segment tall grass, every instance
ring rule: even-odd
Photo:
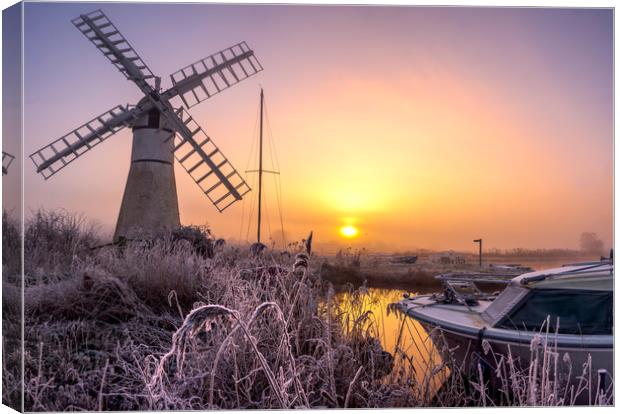
[[[434,377],[442,383],[435,399],[442,404],[450,402],[449,406],[529,406],[533,407],[587,405],[614,405],[613,378],[608,372],[594,373],[592,367],[592,359],[589,354],[584,363],[574,364],[569,353],[561,353],[557,341],[557,332],[549,332],[549,317],[529,345],[530,356],[524,361],[511,345],[503,346],[494,345],[485,339],[480,343],[481,350],[472,345],[465,360],[457,360],[454,356],[455,349],[450,349],[443,332],[437,328],[431,334],[435,348],[439,350],[442,356],[440,364],[429,362],[430,369],[435,372]],[[445,377],[443,367],[449,367],[450,375]]]
[[[25,285],[53,282],[69,278],[79,264],[81,258],[87,256],[90,248],[98,243],[97,230],[95,226],[89,225],[83,216],[69,213],[63,210],[53,211],[39,210],[25,223],[24,232],[24,263]]]
[[[2,218],[2,342],[2,403],[16,409],[21,409],[22,390],[20,385],[22,381],[21,364],[21,327],[23,322],[21,314],[21,227],[18,221],[9,216],[6,211],[3,211]]]
[[[307,241],[289,256],[268,251],[257,257],[233,246],[222,246],[205,255],[192,240],[172,235],[147,242],[129,242],[122,247],[111,246],[92,250],[93,246],[102,244],[95,231],[79,218],[59,212],[41,212],[26,224],[25,239],[25,405],[27,411],[102,410],[136,410],[331,407],[394,407],[475,405],[489,401],[458,373],[458,368],[436,356],[428,359],[413,356],[404,349],[382,349],[378,336],[376,316],[364,309],[364,289],[351,289],[352,298],[344,311],[333,286],[322,278],[318,261]],[[10,365],[3,366],[3,398],[16,395],[18,386],[10,382]],[[403,320],[400,336],[411,335],[409,320]],[[17,356],[5,356],[5,364],[19,364]],[[530,404],[530,399],[510,399],[511,404]]]
[[[499,352],[485,339],[482,344],[484,359],[488,368],[488,376],[483,375],[482,361],[477,363],[478,375],[473,383],[480,399],[485,404],[512,406],[556,406],[589,405],[613,405],[613,378],[607,373],[594,373],[592,367],[592,359],[590,355],[581,365],[574,364],[569,354],[560,352],[557,343],[557,336],[549,331],[549,319],[542,326],[541,333],[533,338],[530,344],[530,364],[520,364],[520,359],[514,356],[512,347],[508,346],[507,352]]]

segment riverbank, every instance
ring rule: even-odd
[[[376,255],[362,260],[354,258],[345,260],[337,257],[323,257],[320,266],[321,275],[327,280],[337,285],[351,284],[355,286],[366,286],[378,288],[395,289],[420,293],[427,293],[440,290],[443,285],[435,276],[453,272],[479,272],[500,275],[512,274],[516,275],[529,271],[561,266],[565,264],[583,261],[599,260],[592,255],[544,257],[534,256],[489,256],[481,268],[476,261],[469,258],[466,262],[442,264],[432,262],[428,257],[417,257],[416,263],[403,263],[393,256]],[[512,265],[513,269],[507,269],[505,265]]]

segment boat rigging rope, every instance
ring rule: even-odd
[[[256,206],[257,202],[255,198],[254,197],[250,197],[250,206],[249,217],[247,226],[246,237],[246,241],[248,241],[252,223],[252,219],[254,215],[254,210]],[[258,178],[253,178],[252,183],[253,187],[256,182]]]
[[[259,122],[260,110],[261,109],[257,108],[256,112],[254,125],[253,130],[251,137],[252,137],[250,146],[250,150],[247,158],[245,171],[248,171],[251,163],[253,159],[254,152],[256,149],[256,139]],[[242,240],[242,235],[244,227],[245,211],[246,202],[247,198],[250,198],[251,203],[253,201],[253,197],[252,197],[246,197],[242,199],[242,207],[241,220],[239,232],[239,239]],[[248,222],[248,229],[246,235],[246,240],[248,240],[249,234],[249,228],[250,224]],[[252,217],[252,212],[250,212],[249,221],[250,222]]]
[[[269,209],[268,204],[268,197],[266,197],[267,193],[265,188],[263,188],[264,195],[263,200],[264,209],[265,213],[264,216],[266,220],[267,224],[267,228],[270,239],[274,240],[273,239],[273,236],[271,228],[270,219]]]
[[[272,167],[274,171],[280,171],[279,159],[277,153],[269,116],[267,106],[264,104],[265,115],[271,159],[272,163]],[[279,174],[273,174],[274,181],[274,185],[276,189],[276,197],[279,214],[279,218],[281,227],[281,235],[283,244],[283,248],[286,248],[286,241],[283,221],[282,196],[281,179]]]

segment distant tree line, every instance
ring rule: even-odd
[[[610,253],[604,249],[604,243],[595,232],[582,232],[579,238],[579,249],[547,248],[541,248],[535,249],[518,247],[518,248],[501,249],[497,248],[484,248],[484,254],[488,256],[525,257],[577,257],[587,255],[607,255]],[[413,254],[424,257],[438,252],[430,249],[416,249],[403,252],[402,254]],[[455,253],[467,256],[478,255],[470,251],[455,251]]]
[[[523,248],[501,249],[493,248],[486,250],[486,254],[490,256],[510,256],[533,257],[564,257],[588,255],[604,255],[608,253],[604,249],[604,243],[595,232],[582,232],[579,238],[580,250],[572,249],[562,249],[558,248],[550,249],[531,249]]]
[[[569,257],[582,255],[579,250],[554,248],[552,249],[545,249],[541,248],[537,249],[520,248],[502,249],[492,248],[485,251],[485,255],[490,256],[500,256],[523,257]]]

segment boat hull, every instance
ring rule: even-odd
[[[516,368],[527,373],[532,361],[538,361],[538,369],[542,368],[543,363],[547,363],[553,378],[557,378],[560,393],[570,399],[572,386],[575,393],[586,380],[593,385],[574,398],[574,404],[594,404],[597,389],[606,388],[611,384],[613,376],[613,347],[591,347],[556,344],[554,334],[541,335],[532,340],[509,340],[492,337],[484,333],[476,335],[453,331],[425,322],[420,322],[445,360],[449,361],[467,375],[479,375],[480,370],[491,385],[501,386],[495,371],[498,366],[505,366],[508,373],[509,368],[505,363],[510,357]],[[557,352],[557,363],[554,357]]]

